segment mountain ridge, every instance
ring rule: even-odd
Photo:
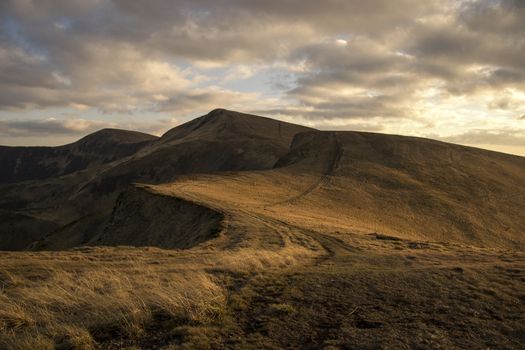
[[[0,172],[0,183],[7,183],[31,180],[43,179],[65,175],[94,166],[111,162],[131,155],[158,138],[152,135],[134,131],[106,128],[87,135],[72,143],[56,147],[38,146],[0,146],[0,162],[3,166]]]
[[[365,132],[321,131],[267,118],[217,108],[206,115],[178,126],[128,156],[63,176],[19,183],[0,185],[0,190],[5,194],[0,200],[5,220],[9,225],[0,230],[0,237],[13,234],[6,227],[15,227],[28,240],[43,243],[30,245],[39,249],[67,249],[83,242],[95,242],[96,237],[107,231],[118,197],[131,190],[132,183],[156,185],[184,182],[189,178],[211,191],[228,195],[217,188],[208,187],[216,181],[227,187],[237,185],[244,189],[246,196],[262,184],[261,195],[265,206],[294,212],[307,223],[312,217],[336,229],[345,228],[365,232],[377,230],[390,234],[422,239],[449,239],[471,244],[521,247],[523,239],[520,231],[525,224],[519,214],[525,201],[525,158],[428,139]],[[160,242],[141,240],[162,247],[167,241],[172,247],[178,244],[160,237]],[[105,241],[109,244],[125,244],[116,237]],[[42,232],[34,232],[38,224],[43,226]],[[504,208],[504,212],[495,212],[492,208]],[[104,136],[102,131],[93,140]]]

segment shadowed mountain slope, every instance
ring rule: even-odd
[[[0,170],[0,183],[7,183],[49,178],[68,174],[94,166],[111,162],[131,155],[157,139],[155,136],[133,131],[113,129],[103,129],[85,137],[74,143],[56,147],[14,147],[0,146],[0,162],[3,166]]]
[[[90,217],[83,218],[64,227],[45,237],[30,247],[34,250],[60,250],[82,245],[127,246],[155,246],[172,249],[179,248],[189,248],[216,236],[221,231],[222,215],[214,210],[172,197],[159,195],[142,189],[138,187],[132,187],[120,194],[108,219],[101,225]],[[89,233],[89,224],[96,234]],[[80,235],[77,232],[84,232],[89,234]]]
[[[167,182],[182,174],[207,173],[222,171],[267,169],[273,167],[278,160],[288,152],[292,140],[297,133],[312,130],[306,127],[257,116],[220,109],[216,109],[206,115],[174,128],[167,132],[154,144],[123,163],[105,172],[90,185],[90,191],[98,194],[102,194],[117,190],[131,182]]]
[[[53,222],[58,228],[52,231],[44,230],[39,235],[33,236],[37,241],[46,237],[45,241],[50,242],[54,240],[49,234],[61,240],[70,233],[75,236],[65,241],[86,244],[103,231],[112,211],[118,194],[128,190],[130,184],[135,182],[158,183],[170,181],[183,174],[207,173],[237,170],[255,170],[272,168],[279,159],[286,154],[295,134],[313,129],[267,118],[219,109],[208,114],[170,130],[159,140],[151,143],[131,156],[64,176],[38,181],[0,186],[0,190],[5,194],[0,200],[0,208],[7,209],[15,216],[22,212],[37,220],[44,220]],[[50,244],[49,246],[64,246],[61,244]],[[10,245],[2,249],[13,249]],[[2,236],[10,233],[2,231]]]

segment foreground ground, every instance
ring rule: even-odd
[[[60,252],[6,252],[0,254],[1,309],[0,314],[1,348],[121,349],[194,348],[208,349],[297,348],[308,349],[397,348],[497,348],[520,349],[525,340],[525,254],[519,251],[476,247],[459,243],[433,242],[397,237],[317,219],[315,212],[302,214],[301,200],[271,202],[263,186],[253,191],[228,191],[207,178],[202,181],[190,180],[159,186],[146,186],[142,190],[178,198],[211,208],[224,214],[223,228],[216,238],[187,251],[123,247],[108,248],[96,247]]]

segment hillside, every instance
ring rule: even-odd
[[[132,131],[113,129],[103,129],[87,136],[71,144],[55,147],[14,147],[0,146],[0,162],[2,166],[0,173],[0,184],[40,179],[50,178],[68,174],[91,167],[111,162],[132,155],[158,138],[154,136]]]
[[[25,247],[34,250],[62,250],[83,245],[123,246],[155,246],[170,249],[187,249],[212,238],[216,237],[221,228],[222,215],[214,210],[172,197],[162,196],[137,188],[131,187],[119,195],[112,211],[108,218],[98,221],[96,217],[85,217],[54,231],[40,240]],[[78,234],[84,231],[88,234]]]
[[[525,216],[525,158],[419,138],[358,132],[319,131],[255,116],[223,110],[215,111],[175,128],[130,156],[58,177],[0,185],[0,250],[27,250],[0,252],[0,303],[0,348],[13,349],[195,349],[356,349],[435,349],[522,348],[525,320]]]
[[[151,182],[158,183],[173,180],[177,175],[238,170],[257,170],[271,168],[283,156],[288,152],[290,144],[297,133],[312,130],[310,128],[257,116],[217,108],[208,114],[169,130],[155,143],[127,161],[106,171],[89,185],[90,191],[103,194],[116,190],[133,182]]]
[[[179,175],[238,170],[255,170],[271,168],[287,152],[295,134],[312,129],[297,125],[241,113],[217,109],[204,116],[174,128],[157,140],[150,142],[132,155],[109,163],[100,161],[99,165],[59,177],[30,182],[0,185],[0,190],[4,194],[0,199],[0,208],[5,210],[6,223],[13,226],[22,212],[28,225],[18,225],[18,233],[25,237],[24,242],[43,242],[30,245],[42,249],[54,247],[69,248],[79,244],[88,244],[104,231],[120,193],[129,189],[132,182],[160,183],[173,180]],[[0,249],[20,249],[24,244],[13,242],[13,239],[4,239],[9,245],[0,246]],[[14,234],[5,224],[0,230],[0,237]],[[52,223],[39,230],[32,229],[43,220]],[[77,143],[83,144],[89,136]],[[98,145],[109,144],[103,142]]]
[[[355,132],[315,132],[297,134],[289,151],[271,170],[185,177],[172,184],[161,185],[182,197],[190,195],[192,199],[217,206],[240,205],[302,227],[355,234],[377,232],[399,238],[461,243],[480,246],[506,248],[523,250],[525,246],[525,218],[522,214],[525,210],[525,158],[417,138]]]
[[[490,247],[503,247],[523,249],[525,220],[525,162],[525,158],[419,138],[356,132],[332,132],[318,131],[266,118],[219,109],[169,131],[156,141],[150,141],[133,155],[114,162],[99,165],[65,176],[27,183],[3,185],[0,203],[5,221],[1,234],[4,249],[20,249],[35,241],[42,241],[30,247],[62,249],[84,244],[94,244],[107,228],[119,194],[128,191],[131,183],[167,183],[191,174],[187,192],[194,185],[218,201],[224,201],[237,194],[232,200],[240,203],[252,196],[267,209],[285,213],[295,223],[319,223],[332,230],[369,233],[375,231],[399,237],[458,242]],[[117,151],[124,141],[136,142],[140,135],[103,130],[73,144],[77,150],[113,148]],[[11,235],[14,226],[24,243],[17,243],[5,236]],[[166,244],[145,239],[151,245],[166,246]],[[119,239],[112,244],[127,244]],[[43,230],[35,230],[40,224]],[[226,170],[227,176],[219,175]]]
[[[83,244],[94,244],[107,228],[119,194],[128,190],[131,183],[167,183],[190,173],[192,181],[200,181],[194,174],[217,174],[211,182],[208,175],[200,186],[221,201],[235,193],[245,197],[265,191],[258,199],[268,207],[291,212],[295,222],[322,222],[332,229],[365,232],[377,231],[401,237],[462,242],[484,246],[509,247],[523,249],[524,205],[524,158],[423,139],[357,132],[322,132],[266,118],[219,109],[169,131],[156,141],[144,134],[113,130],[102,130],[65,147],[72,154],[81,154],[92,163],[89,167],[65,176],[18,184],[7,184],[0,186],[3,193],[0,203],[5,223],[0,232],[2,249],[21,249],[29,247],[44,249],[62,249]],[[241,171],[223,178],[218,172]],[[161,242],[146,240],[149,244],[167,246]],[[219,189],[209,187],[216,182],[221,184]],[[133,148],[134,154],[125,156]]]

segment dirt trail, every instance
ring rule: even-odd
[[[317,180],[304,190],[298,194],[282,201],[281,201],[264,206],[267,208],[272,207],[277,205],[288,204],[292,204],[316,190],[330,181],[331,177],[335,175],[335,173],[339,166],[344,151],[336,133],[332,133],[332,140],[333,144],[331,148],[332,153],[330,157],[325,170],[321,176]]]
[[[191,192],[186,184],[174,188],[177,195],[186,200],[205,206],[222,213],[226,219],[225,234],[231,241],[225,248],[233,248],[237,246],[245,246],[249,244],[263,246],[270,241],[278,242],[277,247],[281,249],[287,247],[297,246],[316,251],[322,249],[326,252],[314,263],[319,264],[337,256],[359,253],[360,248],[352,246],[338,238],[322,232],[298,226],[266,213],[267,205],[257,205],[253,207],[240,207],[213,200],[202,195]],[[334,136],[334,153],[331,161],[325,173],[316,184],[316,188],[322,185],[336,171],[342,152],[335,134]],[[310,186],[307,190],[302,192],[302,197],[315,189]],[[286,200],[290,202],[298,199],[298,195]]]
[[[211,343],[225,345],[231,349],[256,348],[278,349],[283,348],[380,348],[389,347],[402,349],[465,348],[521,348],[524,329],[523,288],[525,280],[525,256],[521,254],[438,242],[417,242],[384,235],[342,234],[288,222],[287,211],[270,210],[260,201],[240,201],[234,196],[226,200],[211,194],[213,188],[191,181],[167,186],[165,193],[222,212],[226,220],[222,238],[208,242],[216,248],[236,251],[240,248],[260,249],[285,254],[296,248],[311,250],[316,254],[304,255],[294,265],[266,268],[258,273],[226,273],[228,281],[228,321],[210,335]],[[343,151],[336,147],[328,167],[316,185],[301,192],[303,196],[322,186],[336,170]],[[295,196],[287,200],[297,200]]]
[[[348,244],[337,238],[321,232],[303,228],[278,219],[263,215],[259,215],[259,219],[264,222],[276,224],[282,227],[292,228],[303,235],[309,237],[317,242],[328,253],[320,261],[324,261],[332,257],[343,254],[354,253],[358,251],[359,249]]]

